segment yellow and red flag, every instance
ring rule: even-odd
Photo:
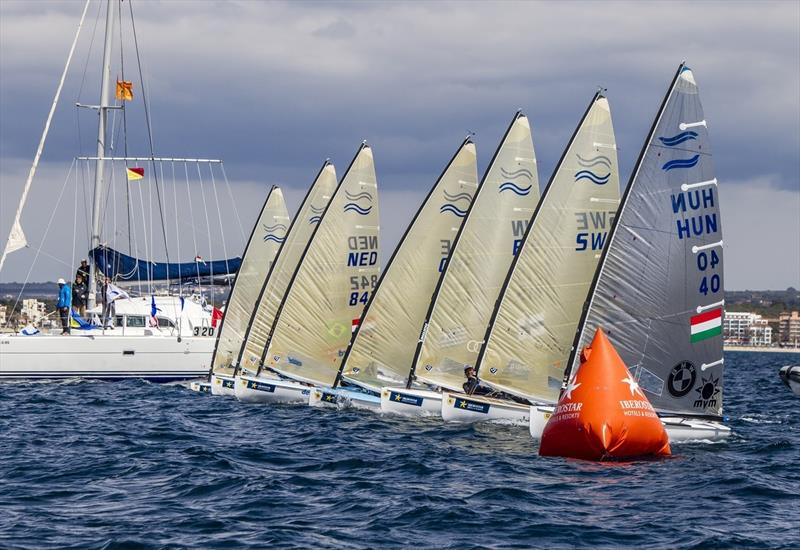
[[[124,81],[117,80],[116,87],[116,99],[123,101],[129,101],[133,100],[133,93],[132,89],[133,85],[132,81]]]
[[[130,167],[126,169],[127,177],[128,181],[140,180],[144,178],[144,167]]]

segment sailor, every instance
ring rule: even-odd
[[[59,278],[58,281],[59,290],[58,299],[56,306],[58,310],[60,319],[62,326],[62,335],[70,333],[70,314],[72,295],[72,291],[70,287],[63,278]]]
[[[474,368],[475,367],[469,366],[464,369],[464,373],[467,379],[463,386],[462,385],[464,392],[468,395],[487,395],[492,393],[492,389],[481,385]]]
[[[90,268],[87,259],[81,259],[81,263],[76,272],[76,280],[78,276],[82,277],[83,281],[88,282],[89,278]]]
[[[113,323],[110,322],[110,318],[115,315],[114,296],[109,296],[109,293],[112,292],[113,286],[109,277],[105,277],[101,288],[102,310],[102,319],[103,327],[106,328],[113,329]]]
[[[77,275],[72,290],[72,307],[76,309],[81,318],[85,318],[86,310],[87,289],[86,285],[83,281],[82,275]]]

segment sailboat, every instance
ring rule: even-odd
[[[80,320],[80,329],[67,336],[39,333],[34,336],[18,335],[5,336],[0,347],[0,379],[57,378],[82,377],[100,379],[140,378],[161,382],[196,378],[208,372],[214,341],[214,329],[211,310],[198,295],[160,295],[153,290],[154,281],[180,282],[190,279],[199,282],[205,278],[231,277],[240,262],[236,258],[206,262],[198,255],[193,262],[170,262],[158,262],[118,252],[102,239],[115,236],[114,230],[103,231],[103,218],[107,215],[114,181],[140,179],[147,181],[148,192],[157,191],[157,209],[163,215],[164,165],[179,165],[188,172],[189,166],[210,175],[224,175],[221,161],[214,159],[193,159],[155,156],[147,116],[150,156],[107,156],[112,137],[109,126],[109,113],[124,112],[125,102],[133,98],[131,82],[117,81],[117,97],[121,104],[111,105],[111,71],[114,54],[115,21],[122,21],[117,1],[109,0],[106,5],[105,34],[103,50],[99,106],[77,105],[99,112],[96,156],[75,158],[71,171],[90,174],[93,167],[94,186],[91,201],[91,232],[89,246],[88,314],[93,318]],[[21,221],[27,199],[89,5],[87,0],[23,192],[0,264],[0,270],[8,255],[29,245]],[[115,301],[116,314],[99,326],[91,323],[100,321],[100,308],[96,306],[97,278],[104,275],[115,282],[128,281],[146,287],[148,295],[121,298]],[[164,246],[167,250],[166,226],[162,223]],[[141,94],[147,111],[147,94]]]
[[[265,282],[275,258],[285,240],[290,220],[282,191],[276,186],[272,186],[250,235],[233,285],[231,289],[224,316],[217,332],[217,338],[211,360],[212,370],[209,381],[198,381],[191,384],[191,389],[207,393],[225,393],[229,386],[229,394],[233,396],[233,363],[240,353],[251,316],[252,306]],[[215,392],[214,386],[221,388]]]
[[[341,365],[341,375],[331,382],[334,388],[342,383],[361,391],[352,391],[347,395],[352,406],[385,409],[386,395],[400,395],[412,400],[431,391],[423,387],[411,388],[408,373],[432,294],[448,260],[453,240],[462,224],[477,187],[476,147],[468,137],[459,147],[423,202],[392,255],[365,310]]]
[[[372,149],[364,143],[360,147],[324,211],[294,273],[276,314],[276,318],[266,344],[263,363],[254,375],[242,373],[236,386],[236,395],[241,401],[260,402],[307,402],[313,385],[332,385],[353,330],[378,280],[379,268],[379,227],[377,186]]]
[[[627,187],[592,284],[576,334],[564,378],[565,390],[575,387],[573,376],[580,362],[580,352],[590,341],[596,329],[601,326],[666,426],[671,441],[725,439],[731,430],[722,423],[723,381],[723,245],[718,192],[707,127],[693,72],[682,62],[674,76],[643,147]],[[532,407],[530,429],[533,436],[539,438],[547,413]]]
[[[520,250],[507,273],[486,330],[476,362],[478,376],[483,384],[496,391],[492,394],[480,396],[447,391],[443,395],[441,412],[444,420],[470,422],[488,420],[500,420],[527,424],[529,420],[529,402],[556,403],[578,320],[603,246],[619,203],[619,185],[616,143],[608,99],[599,91],[591,99],[567,145],[547,185],[522,241]]]

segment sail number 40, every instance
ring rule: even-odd
[[[720,262],[720,258],[716,251],[712,250],[710,253],[704,252],[697,253],[697,267],[699,271],[704,272],[709,269],[715,269]],[[716,293],[720,290],[721,282],[719,274],[712,274],[711,276],[703,275],[698,291],[702,294],[706,296],[709,292]]]

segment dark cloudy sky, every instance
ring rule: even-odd
[[[683,58],[694,69],[709,124],[722,200],[726,250],[727,289],[800,287],[800,2],[760,2],[368,2],[238,2],[134,0],[133,6],[146,85],[151,104],[157,155],[223,158],[243,225],[251,223],[270,183],[285,186],[292,211],[322,161],[329,156],[342,173],[361,139],[373,145],[382,199],[383,257],[387,258],[421,199],[468,130],[475,132],[482,170],[515,110],[521,107],[531,118],[541,180],[545,183],[579,117],[599,84],[607,88],[620,150],[621,178],[625,183],[674,70]],[[0,1],[0,237],[4,241],[82,8],[82,2]],[[30,241],[38,247],[73,155],[91,150],[96,116],[80,113],[80,144],[74,102],[97,102],[100,27],[93,33],[99,6],[93,4],[89,13],[23,223]],[[50,255],[72,261],[72,188],[60,205],[32,280],[52,279],[69,272]],[[146,154],[140,93],[129,111],[130,153]],[[28,249],[10,257],[0,276],[1,281],[24,280],[34,253]],[[126,75],[138,79],[126,1],[123,34]],[[242,248],[242,236],[231,214],[222,223],[229,249]]]

